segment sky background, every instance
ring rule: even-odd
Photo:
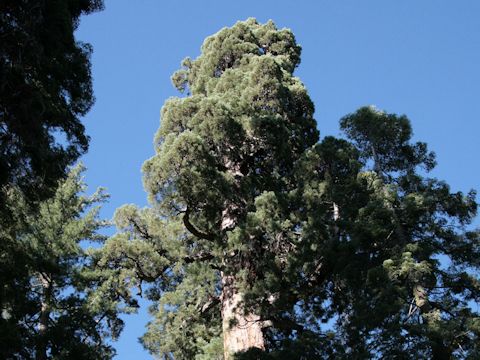
[[[375,0],[296,0],[244,0],[238,1],[196,0],[105,0],[105,11],[82,18],[76,39],[93,44],[92,68],[96,104],[83,121],[91,140],[89,152],[82,159],[88,169],[86,179],[91,191],[98,186],[106,186],[112,197],[101,213],[106,218],[111,218],[116,208],[125,203],[147,206],[140,168],[143,162],[153,155],[153,136],[159,125],[160,108],[167,98],[179,95],[170,83],[170,77],[185,56],[195,58],[205,37],[248,17],[256,17],[261,23],[271,19],[281,28],[291,28],[302,48],[302,62],[295,73],[305,84],[316,107],[315,115],[321,135],[339,135],[338,119],[364,105],[374,105],[388,112],[406,114],[411,120],[416,140],[425,141],[437,155],[438,165],[431,175],[449,182],[453,190],[480,189],[480,170],[478,158],[480,151],[480,1],[476,0]],[[145,302],[139,314],[124,317],[127,326],[116,345],[119,360],[139,360],[152,358],[138,342],[148,318]]]

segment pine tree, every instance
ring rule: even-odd
[[[77,166],[71,170],[67,178],[61,181],[53,197],[42,202],[37,206],[31,206],[22,191],[13,187],[8,190],[7,206],[15,221],[8,231],[1,229],[2,235],[18,252],[23,258],[18,259],[21,269],[10,269],[14,271],[22,271],[23,276],[17,276],[13,287],[3,287],[4,299],[0,320],[1,338],[0,354],[3,359],[110,359],[114,353],[112,348],[106,341],[109,336],[115,337],[121,329],[122,323],[117,317],[116,306],[96,297],[95,289],[98,285],[98,279],[91,267],[91,258],[83,248],[90,242],[103,242],[105,237],[97,232],[108,223],[98,218],[99,204],[107,198],[101,188],[91,196],[82,195],[86,188],[81,177],[83,166]]]
[[[117,210],[115,219],[118,231],[95,256],[95,265],[103,277],[102,295],[135,306],[136,293],[152,300],[152,319],[142,341],[147,350],[162,357],[180,359],[250,359],[399,358],[438,357],[442,354],[476,357],[478,337],[478,315],[468,301],[478,300],[478,235],[465,229],[477,211],[473,194],[450,193],[447,184],[420,176],[419,167],[430,170],[436,162],[424,143],[411,143],[411,125],[406,117],[387,114],[368,107],[342,119],[341,125],[349,140],[326,137],[320,143],[313,116],[314,109],[303,84],[292,74],[300,60],[300,48],[290,30],[276,28],[272,21],[262,25],[249,18],[206,39],[196,60],[185,59],[172,79],[175,86],[187,96],[168,99],[162,109],[161,124],[154,141],[156,154],[143,165],[144,181],[151,206],[142,210],[131,204]],[[453,265],[446,268],[438,256],[447,256]]]

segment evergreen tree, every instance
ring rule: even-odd
[[[367,358],[383,357],[406,358],[454,356],[475,358],[478,339],[478,314],[468,301],[478,300],[478,236],[465,230],[477,210],[473,194],[451,193],[445,183],[422,177],[418,166],[430,170],[436,162],[424,143],[412,143],[409,119],[364,107],[340,122],[350,141],[326,136],[320,143],[313,116],[314,109],[303,84],[292,74],[300,60],[300,49],[289,29],[278,30],[272,22],[261,24],[249,18],[206,39],[196,60],[184,59],[182,68],[172,78],[175,86],[187,96],[168,99],[162,110],[160,128],[155,137],[155,155],[143,165],[144,183],[152,207],[141,209],[129,204],[117,210],[115,217],[118,232],[95,255],[95,265],[102,274],[101,294],[135,307],[135,293],[142,295],[144,282],[149,284],[144,295],[154,302],[150,310],[153,316],[142,342],[151,352],[165,358],[188,359],[276,358],[281,359]]]
[[[89,241],[104,242],[104,237],[97,232],[107,224],[98,218],[99,206],[96,205],[105,200],[106,196],[101,189],[89,197],[84,195],[85,185],[81,179],[82,167],[78,166],[71,170],[67,178],[61,181],[53,197],[42,202],[37,207],[30,205],[24,194],[17,188],[10,188],[7,194],[7,206],[14,220],[14,225],[7,230],[1,229],[1,236],[16,248],[20,249],[19,253],[23,258],[18,259],[21,269],[10,269],[14,271],[21,271],[23,276],[17,276],[11,286],[3,288],[4,301],[2,305],[0,321],[0,357],[4,359],[110,359],[114,353],[112,347],[105,341],[108,336],[117,336],[123,324],[116,316],[116,306],[96,296],[95,289],[98,285],[98,280],[91,266],[90,256],[83,248]]]
[[[162,110],[161,126],[155,138],[156,156],[144,163],[145,184],[153,208],[140,210],[129,205],[119,210],[116,217],[121,232],[107,243],[105,254],[110,259],[124,259],[123,268],[130,269],[122,278],[152,281],[155,285],[149,292],[149,297],[158,301],[156,316],[142,342],[153,352],[174,353],[177,358],[190,359],[212,348],[220,349],[222,342],[227,359],[231,353],[255,347],[265,350],[266,342],[262,331],[268,323],[260,317],[259,309],[247,309],[245,294],[262,282],[267,282],[274,265],[280,271],[288,266],[288,255],[293,245],[287,240],[269,236],[257,227],[261,223],[287,235],[295,229],[295,219],[280,218],[276,225],[269,219],[272,212],[287,211],[289,192],[296,190],[295,163],[318,139],[313,113],[313,106],[302,83],[292,75],[300,60],[300,49],[289,29],[278,30],[272,22],[262,25],[251,19],[208,37],[202,47],[202,54],[195,60],[185,59],[181,70],[174,74],[173,81],[178,89],[187,92],[188,97],[168,99]],[[258,302],[269,302],[272,294],[263,290]],[[129,252],[139,253],[140,260],[132,260]]]
[[[0,6],[0,189],[7,184],[15,184],[24,190],[36,195],[40,193],[52,194],[55,189],[56,181],[65,175],[67,165],[71,165],[88,148],[88,138],[80,121],[93,104],[93,99],[89,57],[91,53],[91,45],[74,40],[74,32],[78,25],[80,16],[101,9],[103,5],[103,0],[2,0]]]
[[[26,357],[32,347],[27,345],[32,333],[28,314],[36,314],[37,304],[33,301],[31,287],[32,273],[42,271],[42,265],[30,246],[25,246],[25,211],[32,218],[40,202],[55,194],[59,179],[66,178],[67,168],[88,148],[88,138],[80,121],[93,104],[92,84],[90,68],[91,45],[74,40],[74,32],[81,16],[103,8],[103,0],[1,0],[0,5],[0,237],[0,307],[9,320],[3,317],[0,323],[0,342],[2,355],[11,354],[18,350],[21,358]],[[9,311],[14,303],[15,311]]]
[[[349,357],[405,359],[429,358],[434,359],[473,359],[480,357],[480,319],[477,305],[480,299],[480,244],[478,232],[469,231],[469,226],[477,211],[474,190],[465,195],[460,192],[452,193],[446,183],[425,176],[418,168],[430,171],[435,164],[434,154],[428,152],[425,143],[410,143],[412,133],[409,120],[404,116],[389,114],[371,107],[366,107],[341,119],[341,127],[359,150],[365,165],[360,176],[369,193],[368,201],[358,207],[357,216],[345,219],[346,223],[342,236],[348,244],[337,257],[349,260],[335,277],[337,290],[332,303],[339,316],[338,329],[344,336],[342,340]]]

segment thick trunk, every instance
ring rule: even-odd
[[[262,330],[264,323],[257,314],[249,314],[245,315],[242,303],[243,297],[239,291],[235,283],[235,277],[231,275],[222,274],[222,293],[221,297],[222,307],[222,322],[224,353],[224,360],[231,360],[235,353],[246,351],[253,348],[264,350],[265,346],[264,338]],[[224,233],[235,228],[238,220],[238,204],[230,203],[226,203],[222,212],[221,231]],[[226,157],[225,165],[229,173],[233,175],[237,180],[242,178],[244,175],[241,171],[240,164],[234,163]]]
[[[39,333],[39,340],[37,345],[36,354],[36,360],[47,360],[47,338],[46,334],[48,329],[48,323],[50,315],[50,306],[52,289],[51,288],[51,280],[49,276],[45,274],[40,274],[39,279],[42,289],[42,297],[41,306],[38,329]]]
[[[222,296],[222,321],[223,333],[224,355],[224,360],[231,360],[234,353],[245,351],[249,349],[256,348],[263,350],[265,349],[265,344],[262,330],[263,324],[258,315],[252,314],[245,315],[242,306],[242,294],[236,289],[233,276],[222,276],[223,287]]]

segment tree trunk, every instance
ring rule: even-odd
[[[42,295],[41,306],[38,329],[39,333],[39,340],[37,345],[36,354],[36,360],[47,360],[47,338],[46,334],[48,329],[48,323],[50,315],[50,306],[52,290],[51,281],[51,277],[45,274],[40,274],[39,279],[42,289]]]
[[[258,315],[252,314],[245,315],[242,306],[242,295],[235,286],[234,281],[234,277],[230,275],[228,276],[222,275],[222,282],[223,286],[222,297],[222,323],[223,331],[224,359],[228,360],[232,359],[232,355],[238,352],[246,351],[253,348],[257,348],[263,350],[265,349],[264,337],[262,331],[263,323]]]
[[[249,314],[245,315],[242,303],[243,295],[239,292],[235,283],[235,277],[232,275],[227,275],[222,272],[221,276],[222,284],[221,307],[224,353],[224,360],[231,360],[235,353],[246,351],[253,348],[265,349],[264,337],[262,332],[263,322],[257,314]],[[221,230],[224,233],[235,228],[238,222],[237,215],[238,205],[233,203],[227,203],[222,213]],[[229,173],[239,180],[244,176],[240,169],[240,164],[236,164],[227,158],[224,161]]]
[[[443,337],[430,333],[426,335],[429,339],[432,353],[432,360],[448,360],[452,358],[452,349],[444,344]],[[413,292],[416,306],[418,307],[422,314],[427,313],[432,309],[432,307],[428,299],[428,293],[424,286],[420,284],[416,284],[414,287]],[[432,320],[424,318],[427,322]],[[432,329],[434,326],[432,323]]]
[[[340,211],[339,207],[337,203],[333,202],[333,219],[334,221],[338,221],[340,217]]]
[[[445,346],[441,337],[430,337],[430,341],[432,342],[431,349],[432,347],[432,360],[449,360],[453,358],[452,356],[452,352],[449,348]]]
[[[336,240],[339,240],[339,227],[337,223],[340,218],[340,211],[339,207],[337,203],[333,202],[333,216],[334,224],[333,228],[334,236]]]

